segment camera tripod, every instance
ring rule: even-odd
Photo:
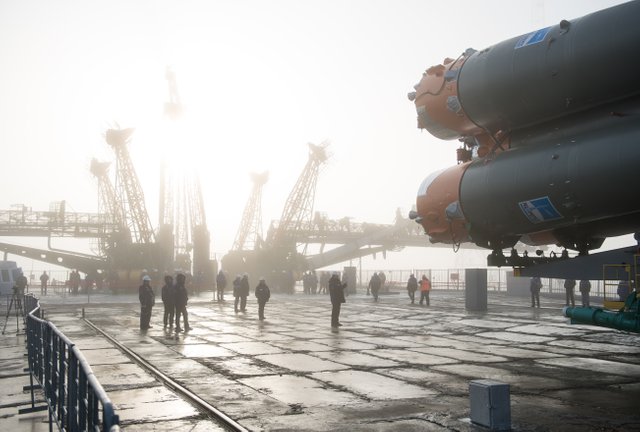
[[[6,328],[12,309],[16,310],[15,311],[16,323],[16,331],[18,334],[20,330],[19,323],[19,317],[22,317],[24,320],[24,312],[22,304],[21,294],[18,292],[19,290],[14,289],[13,294],[8,307],[4,325],[2,331],[2,333],[4,336]]]

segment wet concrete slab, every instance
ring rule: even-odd
[[[97,365],[114,364],[131,362],[127,358],[122,356],[122,352],[112,347],[105,349],[94,349],[82,351],[82,353],[91,366]]]
[[[465,319],[454,322],[457,324],[460,324],[464,326],[480,328],[487,329],[504,329],[516,326],[513,322],[502,322],[494,320],[470,319]]]
[[[230,333],[210,334],[210,333],[201,337],[204,341],[212,342],[218,344],[228,343],[247,342],[253,342],[253,339],[243,336],[235,334]]]
[[[169,359],[159,358],[153,358],[153,365],[161,371],[179,381],[197,380],[211,376],[214,372],[203,362],[210,359],[192,358]],[[226,357],[218,357],[214,359],[222,359]]]
[[[333,349],[329,346],[324,344],[318,343],[312,341],[298,340],[292,340],[290,341],[275,341],[271,342],[271,345],[284,349],[288,351],[301,352],[317,352],[330,351]]]
[[[49,424],[47,411],[36,412],[29,414],[18,414],[18,407],[0,407],[0,426],[3,431],[18,431],[41,432],[49,432]]]
[[[489,343],[497,345],[503,345],[507,346],[515,344],[512,340],[495,339],[490,339],[485,335],[489,335],[493,333],[479,333],[480,337],[476,336],[463,334],[459,334],[452,332],[447,338],[452,341],[456,341],[457,345],[452,345],[455,347],[459,347],[464,348],[465,343],[470,346],[479,343],[479,341],[485,341],[485,343]]]
[[[100,377],[100,383],[106,390],[110,390],[114,388],[129,387],[138,387],[147,386],[155,383],[155,379],[139,366],[132,363],[120,363],[116,364],[92,364],[91,368],[96,376]]]
[[[241,357],[236,357],[217,359],[203,359],[201,362],[211,369],[213,373],[221,373],[226,376],[237,377],[271,375],[281,373],[286,373],[285,369],[271,365],[268,365],[263,362],[251,358]]]
[[[145,358],[149,355],[160,356],[166,359],[179,359],[183,356],[177,352],[170,345],[166,345],[159,341],[154,344],[148,344],[136,346],[134,352],[143,358]]]
[[[183,356],[187,358],[217,357],[227,357],[235,355],[230,350],[223,347],[207,344],[199,344],[189,344],[175,345],[171,348]]]
[[[549,352],[541,350],[519,348],[513,347],[508,347],[496,345],[486,345],[479,349],[482,352],[486,352],[490,354],[515,359],[527,358],[531,359],[540,358],[548,358],[559,357],[564,354]]]
[[[20,359],[24,356],[25,352],[25,348],[23,344],[17,344],[10,346],[4,346],[0,351],[0,361],[9,360],[9,361],[14,360]]]
[[[26,351],[25,344],[25,335],[21,333],[14,333],[9,331],[11,322],[8,322],[6,334],[0,336],[0,352],[3,358],[0,362],[0,431],[19,431],[42,432],[49,430],[47,411],[41,411],[28,414],[19,414],[19,409],[32,408],[32,392],[24,389],[25,386],[30,386],[32,382],[29,375],[22,371],[28,366],[27,359],[24,355]],[[33,395],[35,406],[43,406],[45,400],[43,392],[38,389],[34,389]],[[33,384],[37,384],[37,381],[33,380]]]
[[[184,420],[161,420],[154,422],[131,424],[126,425],[126,432],[173,432],[177,431],[200,432],[226,432],[226,429],[208,420],[192,419],[188,419]]]
[[[452,338],[450,334],[444,334],[440,336],[425,334],[420,335],[404,335],[396,337],[399,339],[411,341],[423,346],[436,347],[446,347],[466,349],[470,349],[479,347],[483,345],[476,341],[470,342],[464,342],[457,338]]]
[[[449,373],[435,371],[431,368],[426,369],[408,368],[389,368],[385,369],[376,369],[375,372],[379,374],[401,379],[408,382],[420,385],[433,391],[442,394],[467,396],[468,392],[468,380],[457,377]]]
[[[424,320],[418,319],[388,319],[383,322],[386,326],[390,326],[398,328],[405,328],[410,331],[412,329],[416,327],[423,326],[424,324]]]
[[[106,349],[113,348],[113,345],[107,340],[102,338],[92,337],[76,337],[72,340],[76,346],[86,354],[85,351],[92,350]]]
[[[12,358],[8,358],[10,359],[0,360],[0,377],[9,377],[25,373],[23,371],[27,363],[23,363],[20,359]]]
[[[372,344],[362,342],[344,338],[335,337],[331,338],[313,339],[312,342],[314,342],[325,345],[333,349],[344,350],[357,350],[374,349],[376,346]]]
[[[506,331],[508,332],[485,332],[478,335],[482,337],[492,338],[504,341],[514,343],[543,343],[548,342],[554,340],[554,338],[528,334],[512,332]]]
[[[629,354],[614,354],[612,355],[607,355],[607,359],[611,361],[613,361],[621,363],[626,363],[640,365],[640,357],[635,355]]]
[[[305,354],[295,353],[285,354],[261,355],[256,357],[257,359],[292,371],[303,372],[311,372],[346,369],[346,366]]]
[[[561,341],[552,342],[548,345],[559,346],[565,348],[578,348],[581,350],[585,350],[607,352],[617,353],[640,354],[640,346],[632,346],[619,344],[588,342],[581,340],[565,340]]]
[[[136,423],[143,422],[145,423],[188,418],[200,416],[200,412],[191,405],[178,397],[163,386],[156,386],[137,389],[110,391],[109,396],[117,411],[121,415],[123,419],[132,418],[136,418]],[[126,421],[123,423],[126,428]]]
[[[536,350],[547,353],[552,354],[556,354],[556,356],[580,356],[585,354],[585,350],[575,349],[569,348],[565,348],[561,346],[562,344],[553,345],[554,341],[548,344],[530,344],[522,345],[522,347],[528,350]]]
[[[318,352],[314,353],[314,356],[328,360],[345,365],[362,368],[368,368],[389,367],[398,366],[399,363],[389,359],[378,357],[360,352],[346,351],[331,351],[329,352]]]
[[[570,337],[582,336],[585,332],[579,329],[567,328],[563,326],[545,325],[535,324],[530,324],[522,326],[515,326],[508,328],[508,331],[528,334],[532,335],[549,336],[572,336]]]
[[[375,400],[418,398],[433,396],[435,392],[428,389],[407,383],[404,381],[365,371],[348,370],[344,371],[315,373],[311,375],[314,378],[345,389],[355,394]]]
[[[336,405],[347,404],[359,400],[357,396],[335,389],[328,388],[318,381],[303,377],[291,375],[283,375],[279,376],[272,376],[241,379],[240,382],[273,398],[288,404],[299,404],[303,406],[330,405]]]
[[[398,338],[372,337],[361,337],[356,340],[373,345],[378,347],[385,348],[401,348],[418,347],[422,346],[422,344],[415,342]]]
[[[209,342],[202,337],[190,334],[167,332],[153,335],[153,340],[160,342],[167,345],[184,345],[206,344]],[[132,342],[136,345],[140,345],[134,341],[127,341]]]
[[[275,354],[282,353],[283,350],[273,345],[261,342],[240,342],[238,343],[229,343],[219,344],[223,347],[228,350],[236,353],[250,355],[271,354]]]
[[[0,394],[0,407],[10,405],[14,406],[23,405],[28,405],[31,401],[31,396],[30,392],[22,390],[25,382],[29,383],[29,376],[24,374],[13,376],[8,376],[1,379],[0,380],[3,390]],[[38,395],[38,399],[42,399],[43,398]]]
[[[640,365],[614,362],[602,359],[586,358],[579,358],[574,357],[570,358],[563,358],[541,359],[535,361],[538,363],[549,365],[560,366],[575,369],[582,369],[606,374],[619,375],[624,377],[640,375]]]
[[[495,367],[476,365],[442,365],[440,366],[434,366],[432,370],[448,373],[457,376],[467,377],[467,387],[468,381],[480,379],[487,379],[507,383],[515,389],[521,391],[537,391],[545,389],[555,389],[567,387],[563,381],[549,378],[544,378],[537,376],[533,376],[528,373],[521,373],[517,371],[510,371]]]
[[[295,340],[295,338],[291,336],[281,333],[277,333],[271,332],[264,330],[250,336],[254,340],[262,342],[281,341],[286,341]]]
[[[428,354],[420,353],[416,351],[393,349],[378,349],[363,351],[365,353],[380,357],[393,360],[400,363],[419,365],[425,365],[430,366],[444,364],[457,363],[458,361],[454,359]]]
[[[422,348],[410,348],[411,351],[414,351],[441,357],[446,357],[464,362],[475,363],[493,363],[507,361],[507,358],[489,354],[482,352],[475,352],[452,348],[430,347],[426,347]]]
[[[192,381],[187,384],[189,390],[194,392],[206,401],[220,410],[230,417],[244,424],[245,420],[264,415],[262,413],[267,412],[271,415],[286,414],[290,412],[291,408],[289,404],[272,397],[267,387],[256,389],[243,383],[239,380],[211,375],[211,376],[198,379],[197,382]],[[251,379],[249,376],[241,379]]]

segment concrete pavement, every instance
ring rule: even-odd
[[[162,305],[156,304],[152,320],[153,328],[144,333],[138,329],[139,309],[136,296],[93,296],[89,305],[82,298],[44,298],[42,302],[49,318],[79,345],[115,405],[125,430],[214,430],[215,426],[195,408],[165,387],[80,320],[82,306],[87,318],[163,371],[251,430],[454,431],[483,430],[469,422],[468,382],[475,379],[493,379],[511,384],[511,425],[517,431],[621,431],[640,430],[640,364],[638,335],[590,326],[571,325],[562,317],[558,300],[542,298],[543,309],[528,308],[528,299],[510,298],[501,293],[490,292],[488,313],[466,313],[463,292],[433,292],[429,308],[410,304],[405,293],[381,296],[378,303],[363,294],[349,296],[341,314],[342,328],[331,329],[329,296],[273,295],[266,308],[266,322],[257,320],[257,305],[251,297],[247,313],[234,314],[231,296],[225,303],[214,303],[210,292],[191,300],[188,307],[192,332],[176,334],[162,329]],[[10,340],[2,338],[3,353]]]

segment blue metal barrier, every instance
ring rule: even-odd
[[[48,404],[50,425],[53,420],[62,431],[93,431],[114,432],[119,431],[119,417],[115,413],[113,406],[106,393],[91,370],[90,366],[76,345],[51,323],[41,319],[41,309],[37,298],[31,294],[23,296],[26,314],[28,359],[30,374],[42,387]]]

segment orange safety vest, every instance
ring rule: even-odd
[[[421,292],[430,291],[431,287],[431,284],[429,280],[427,279],[425,280],[421,280]]]

